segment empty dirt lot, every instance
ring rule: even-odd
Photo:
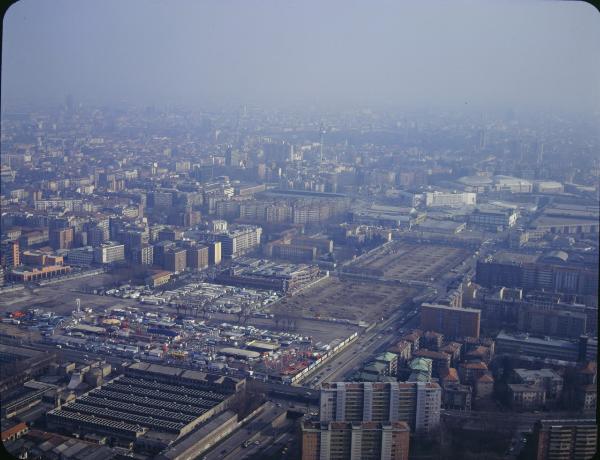
[[[341,280],[333,276],[312,288],[292,297],[283,299],[274,309],[274,313],[283,313],[295,316],[312,317],[328,317],[352,320],[360,320],[371,322],[387,316],[406,301],[416,294],[417,290],[398,286],[384,284]]]
[[[22,310],[33,307],[39,307],[60,314],[70,313],[75,308],[77,297],[81,300],[82,307],[102,308],[119,304],[126,305],[137,305],[138,302],[128,299],[120,299],[108,296],[101,296],[76,292],[84,288],[96,288],[108,285],[115,281],[111,275],[105,274],[83,278],[68,280],[56,284],[40,287],[28,288],[18,291],[2,293],[0,297],[0,313],[17,310]]]
[[[390,279],[428,281],[432,278],[436,279],[458,265],[472,254],[468,249],[432,244],[422,245],[404,242],[395,242],[384,247],[375,250],[363,256],[348,267],[353,271],[362,271],[367,274],[384,277]]]

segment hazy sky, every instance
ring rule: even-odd
[[[2,101],[61,102],[69,92],[77,99],[102,104],[125,100],[141,104],[262,103],[266,104],[371,105],[386,103],[402,107],[455,106],[459,105],[598,110],[600,106],[600,12],[584,2],[526,1],[391,1],[180,0],[22,0],[11,7],[4,17],[2,52]]]

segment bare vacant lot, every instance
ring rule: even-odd
[[[471,255],[467,249],[438,245],[421,245],[403,242],[396,242],[368,253],[349,266],[354,271],[362,270],[366,273],[391,279],[428,281],[432,278],[436,279],[449,271]]]
[[[283,313],[295,316],[314,317],[328,317],[352,320],[362,320],[370,322],[382,317],[386,317],[417,292],[413,289],[379,283],[373,283],[341,280],[333,277],[323,281],[314,287],[293,297],[284,299],[275,307],[275,313]]]
[[[41,287],[27,288],[17,291],[3,293],[0,297],[0,312],[12,311],[34,307],[40,307],[59,314],[69,313],[75,309],[77,297],[81,300],[82,307],[102,308],[119,304],[129,304],[134,305],[138,302],[127,299],[119,299],[112,297],[87,294],[78,291],[87,288],[96,288],[108,285],[114,282],[113,277],[105,274],[89,277],[69,280],[55,284]]]

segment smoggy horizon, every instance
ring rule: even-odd
[[[82,103],[104,105],[177,105],[187,107],[250,104],[271,107],[312,107],[345,108],[358,106],[403,108],[408,110],[441,108],[482,110],[511,108],[528,111],[598,112],[600,105],[600,15],[594,7],[584,2],[402,2],[380,1],[365,3],[333,1],[322,4],[315,1],[283,4],[277,2],[105,1],[101,2],[62,0],[51,2],[23,0],[10,7],[4,18],[2,61],[2,107],[36,106],[61,103],[68,93]]]

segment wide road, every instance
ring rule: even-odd
[[[289,446],[293,444],[295,436],[295,432],[288,431],[283,433],[274,439],[272,441],[266,448],[260,451],[253,456],[248,458],[256,459],[273,458],[284,459],[288,457],[291,458],[297,458],[296,452],[289,450]]]
[[[339,353],[328,360],[316,369],[302,381],[305,386],[317,388],[323,383],[327,382],[342,381],[347,374],[357,370],[374,355],[391,345],[398,339],[398,329],[403,327],[408,329],[416,325],[417,315],[405,309],[375,326],[372,330],[358,338]]]
[[[245,426],[241,427],[226,439],[220,442],[209,452],[204,454],[203,459],[210,460],[217,460],[226,459],[236,460],[251,456],[271,442],[275,436],[279,436],[278,431],[272,426],[272,422],[286,411],[285,407],[280,406],[268,401],[264,411]],[[250,443],[246,448],[242,447],[245,442]]]

